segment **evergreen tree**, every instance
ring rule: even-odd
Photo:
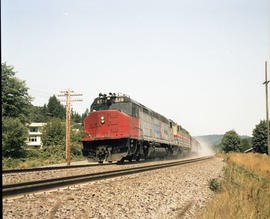
[[[80,114],[74,111],[73,110],[72,108],[71,111],[71,120],[76,123],[81,123],[81,118]]]
[[[48,120],[48,116],[46,108],[46,105],[42,106],[34,106],[32,105],[30,109],[30,121],[33,122],[40,122],[42,123],[47,121]]]
[[[81,122],[83,126],[84,122],[84,121],[86,117],[87,117],[89,113],[89,109],[87,108],[84,113],[83,113],[81,117]]]
[[[260,123],[256,125],[256,126],[253,130],[252,143],[253,149],[254,147],[255,152],[262,153],[268,153],[267,148],[267,125],[265,120],[261,121],[260,122]]]
[[[63,119],[65,119],[65,108],[56,97],[55,95],[54,95],[49,98],[49,101],[47,105],[47,112],[50,117],[58,118]]]

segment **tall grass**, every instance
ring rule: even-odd
[[[221,182],[215,199],[209,203],[204,212],[200,212],[198,218],[252,218],[270,218],[270,159],[267,155],[257,154],[249,154],[233,153],[226,155],[226,159],[225,159],[228,165],[225,168],[224,178]]]

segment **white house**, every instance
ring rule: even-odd
[[[41,139],[42,133],[42,127],[47,124],[45,123],[31,123],[29,126],[29,137],[26,143],[29,148],[42,148],[42,143]]]

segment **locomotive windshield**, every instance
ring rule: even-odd
[[[109,110],[118,110],[127,114],[127,115],[131,115],[131,102],[124,99],[126,98],[122,97],[117,97],[115,98],[109,98],[111,99],[103,98],[96,98],[94,101],[94,102],[91,107],[91,113],[92,111]]]

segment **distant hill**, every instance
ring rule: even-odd
[[[199,141],[201,141],[206,143],[210,145],[211,146],[220,144],[222,139],[223,135],[205,135],[201,136],[193,136]],[[239,137],[242,139],[243,139],[247,138],[251,143],[251,137],[249,136],[244,135]]]

